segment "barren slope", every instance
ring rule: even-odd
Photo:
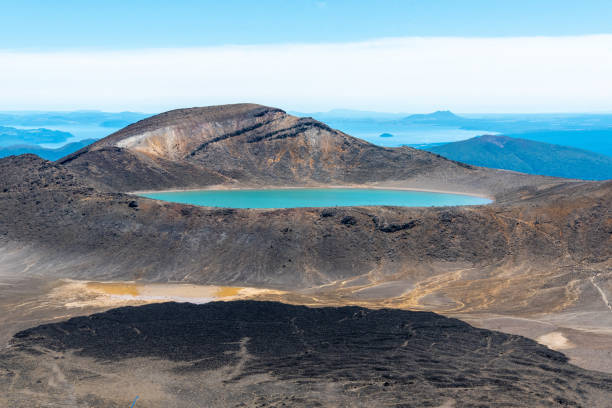
[[[546,267],[547,271],[565,270],[591,277],[589,270],[610,264],[612,221],[609,204],[612,200],[612,183],[568,183],[545,188],[526,188],[516,193],[512,202],[487,206],[424,208],[374,207],[320,209],[240,210],[208,208],[162,202],[118,193],[101,192],[87,185],[87,180],[61,165],[27,155],[0,160],[0,170],[5,176],[0,182],[0,237],[5,247],[28,249],[39,255],[22,258],[12,268],[8,262],[3,270],[13,268],[15,273],[27,266],[29,273],[43,273],[62,277],[108,279],[144,279],[156,281],[188,281],[196,283],[239,283],[292,289],[305,288],[368,275],[368,281],[424,276],[457,269],[490,267],[504,273],[517,268],[524,271]]]
[[[175,110],[148,118],[127,127],[59,161],[63,165],[113,191],[129,191],[151,189],[204,187],[219,184],[260,185],[313,185],[336,184],[399,183],[405,187],[423,187],[471,192],[490,195],[523,185],[540,184],[553,179],[474,167],[445,159],[431,153],[406,147],[398,148],[384,148],[347,135],[311,118],[300,118],[289,115],[280,109],[250,104],[239,104]]]

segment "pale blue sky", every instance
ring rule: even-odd
[[[395,112],[426,112],[445,108],[459,112],[612,112],[612,0],[217,0],[213,1],[171,0],[0,0],[0,110],[68,110],[79,109],[128,110],[156,112],[179,107],[241,102],[255,102],[303,112],[341,108]]]
[[[612,33],[612,1],[608,0],[325,0],[199,0],[0,0],[0,49],[48,49],[87,48],[120,49],[248,44],[350,42],[387,37],[442,36],[494,37],[499,36],[553,36]]]

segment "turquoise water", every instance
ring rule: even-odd
[[[416,207],[437,206],[478,205],[492,202],[485,198],[464,195],[428,192],[397,190],[363,189],[330,189],[276,189],[254,190],[206,190],[175,192],[159,192],[140,194],[145,197],[166,201],[204,206],[234,208],[283,208],[308,207],[361,206],[372,206],[379,205]]]

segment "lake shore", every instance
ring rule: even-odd
[[[390,186],[363,184],[325,185],[315,185],[293,186],[285,185],[263,186],[241,185],[224,185],[215,185],[198,188],[177,188],[158,190],[148,190],[130,191],[126,194],[138,195],[160,193],[170,193],[200,191],[216,191],[239,190],[251,190],[255,191],[262,190],[289,190],[320,189],[352,189],[375,190],[409,191],[448,194],[477,197],[495,201],[494,197],[490,195],[470,192],[463,192],[439,189],[431,189],[412,187]]]

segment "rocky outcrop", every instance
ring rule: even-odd
[[[34,328],[18,333],[8,348],[0,353],[0,404],[17,408],[60,404],[68,399],[65,387],[69,386],[73,406],[107,407],[126,406],[138,395],[140,404],[153,407],[180,406],[240,406],[244,405],[309,407],[334,405],[343,406],[373,405],[378,406],[604,406],[612,393],[612,376],[580,369],[569,364],[564,356],[526,338],[475,328],[463,322],[431,313],[394,310],[372,310],[356,307],[330,308],[309,308],[269,302],[214,302],[204,305],[168,303],[116,309],[103,313]]]

